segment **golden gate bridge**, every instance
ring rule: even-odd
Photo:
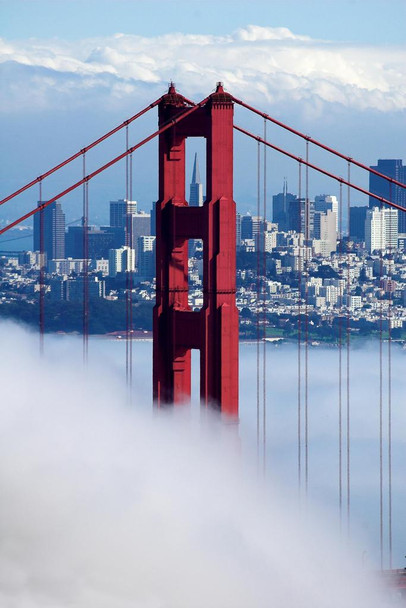
[[[236,305],[236,207],[233,194],[233,131],[237,132],[257,142],[257,185],[258,217],[262,198],[264,219],[267,212],[266,149],[272,150],[296,163],[298,172],[298,222],[306,243],[309,239],[309,170],[320,173],[339,184],[340,255],[344,262],[350,251],[344,250],[342,225],[345,205],[348,218],[352,190],[375,199],[380,208],[389,207],[405,213],[405,208],[354,183],[351,176],[352,166],[375,175],[389,183],[389,188],[406,188],[405,184],[385,175],[276,119],[226,92],[219,82],[214,92],[196,104],[179,93],[172,82],[167,93],[85,147],[2,199],[0,205],[6,204],[34,186],[38,188],[38,205],[0,229],[1,235],[39,213],[40,238],[39,315],[40,352],[44,352],[45,314],[45,289],[44,209],[81,187],[83,196],[83,266],[83,357],[85,364],[88,357],[89,320],[89,256],[87,227],[89,220],[89,182],[121,161],[125,161],[125,182],[126,200],[132,200],[133,178],[133,154],[156,137],[159,141],[159,194],[156,206],[156,298],[153,323],[153,400],[157,407],[180,404],[191,400],[191,349],[200,351],[200,394],[202,406],[216,409],[229,419],[238,420],[238,311]],[[390,317],[390,304],[385,312],[381,301],[378,373],[379,377],[379,476],[380,562],[383,571],[385,554],[384,539],[384,480],[387,484],[386,532],[389,575],[394,586],[406,593],[406,571],[392,569],[392,461],[391,328],[388,322],[388,367],[386,422],[387,428],[386,447],[384,433],[383,328],[385,314]],[[351,354],[350,309],[348,305],[346,317],[339,317],[338,412],[338,484],[340,520],[345,516],[349,533],[351,512]],[[303,297],[301,287],[308,272],[308,256],[304,254],[298,266],[297,339],[297,466],[299,487],[307,493],[309,478],[308,460],[309,446],[309,300],[306,282]],[[185,194],[185,143],[188,137],[204,137],[206,141],[207,163],[206,199],[202,207],[189,206]],[[256,381],[257,439],[259,444],[260,411],[263,417],[263,445],[266,441],[266,355],[265,342],[266,310],[264,304],[256,319],[257,367]],[[188,239],[201,239],[203,243],[203,306],[198,312],[188,305]],[[86,171],[88,152],[123,129],[125,133],[125,150],[90,173]],[[46,179],[77,159],[82,160],[82,178],[43,202],[42,188]],[[128,389],[132,392],[133,314],[132,290],[133,278],[131,270],[126,273],[126,378]],[[132,146],[129,142],[129,126],[156,106],[158,110],[158,129]],[[266,136],[268,122],[304,141],[304,156],[299,156],[277,145]],[[313,146],[345,162],[347,170],[345,179],[309,160]],[[263,135],[259,136],[234,123],[234,108],[236,104],[263,119]],[[261,253],[257,247],[257,301],[264,303],[264,292],[260,277]],[[346,291],[350,296],[350,264],[347,262]],[[260,181],[261,147],[263,151],[263,194]],[[260,343],[262,343],[262,388],[260,381]],[[380,256],[380,281],[383,275],[383,252]],[[130,242],[132,226],[130,220],[126,227]],[[388,468],[384,472],[384,449]],[[343,193],[345,187],[347,195],[345,204]]]

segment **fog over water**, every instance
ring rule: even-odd
[[[228,425],[209,415],[202,416],[198,406],[160,413],[151,411],[151,342],[134,342],[134,402],[129,406],[124,381],[125,343],[103,339],[90,339],[88,375],[83,374],[80,338],[46,336],[44,360],[38,357],[38,336],[9,323],[1,323],[0,482],[0,606],[7,608],[112,608],[227,608],[266,607],[308,608],[380,606],[379,594],[367,576],[379,563],[379,364],[377,344],[352,351],[351,416],[352,546],[340,541],[337,506],[337,381],[338,350],[321,348],[309,350],[309,500],[297,505],[297,353],[295,345],[267,348],[267,451],[265,479],[256,458],[256,345],[241,344],[241,425]],[[394,566],[402,566],[406,543],[405,522],[405,352],[393,347],[393,516]]]

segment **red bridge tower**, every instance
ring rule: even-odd
[[[161,135],[159,141],[159,199],[156,209],[156,304],[154,310],[153,345],[153,383],[154,399],[158,406],[171,403],[178,404],[189,400],[191,392],[191,349],[200,349],[200,389],[202,405],[215,407],[223,413],[234,417],[238,415],[238,312],[235,302],[236,280],[236,210],[233,198],[233,105],[231,96],[225,92],[220,82],[216,90],[203,105]],[[206,137],[207,169],[206,200],[202,207],[190,207],[185,198],[185,141],[187,137]],[[188,304],[188,239],[203,239],[203,308],[199,311],[192,311]],[[189,108],[186,101],[172,86],[159,104],[159,127],[177,117]]]

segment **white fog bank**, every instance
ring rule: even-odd
[[[0,605],[5,608],[204,608],[373,608],[379,605],[376,591],[349,555],[344,555],[328,524],[329,515],[299,515],[273,483],[265,488],[238,437],[238,431],[216,420],[202,420],[185,410],[176,414],[154,413],[139,403],[149,393],[149,375],[138,393],[138,403],[128,407],[121,369],[116,369],[104,352],[107,348],[94,348],[87,380],[81,370],[79,339],[48,339],[45,359],[38,357],[38,336],[4,322],[0,326],[1,341],[0,470]],[[135,366],[143,364],[135,354]],[[151,365],[144,355],[143,365]]]

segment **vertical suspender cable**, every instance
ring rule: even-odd
[[[389,209],[389,219],[390,225],[389,232],[390,236],[389,251],[390,256],[388,277],[389,283],[388,321],[388,417],[387,421],[388,427],[388,509],[388,540],[389,562],[389,568],[392,569],[392,561],[393,557],[392,544],[392,345],[391,341],[392,291],[392,264],[393,256],[391,248],[392,230],[392,213]],[[392,200],[392,187],[390,183],[389,188],[389,199]]]
[[[343,458],[342,421],[343,417],[342,406],[342,319],[341,312],[343,308],[344,291],[341,279],[341,273],[339,273],[340,289],[339,287],[340,301],[340,311],[338,319],[338,421],[339,461],[338,465],[339,469],[339,477],[338,481],[339,485],[339,514],[340,532],[342,528],[343,486],[342,474],[343,472]],[[340,181],[339,190],[339,266],[342,262],[342,249],[343,227],[342,191],[342,184]]]
[[[40,355],[44,355],[44,295],[45,287],[44,283],[45,275],[45,261],[44,226],[44,208],[39,212],[40,244],[40,254],[39,258],[40,262],[39,283],[39,325],[40,347]],[[39,181],[39,198],[40,206],[42,203],[42,178]]]
[[[259,309],[260,283],[260,213],[260,143],[258,140],[257,147],[257,216],[256,237],[255,241],[257,269],[256,270],[256,385],[257,393],[256,397],[257,411],[257,452],[258,464],[259,466],[260,452],[259,454],[260,446],[260,340],[259,319],[260,313]]]
[[[86,305],[85,310],[85,356],[87,362],[88,356],[88,350],[89,328],[89,315],[90,317],[89,308],[89,265],[90,261],[89,250],[89,184],[87,180],[85,184],[86,186],[85,192],[86,200],[86,222],[85,245],[85,301]]]
[[[83,184],[83,213],[82,226],[83,232],[82,237],[83,259],[83,342],[83,361],[86,366],[88,358],[88,326],[89,304],[89,286],[88,282],[89,274],[89,270],[88,266],[89,260],[89,253],[88,228],[89,224],[88,219],[88,183],[86,180]],[[82,158],[83,178],[86,178],[86,152],[83,152]]]
[[[266,267],[267,255],[265,237],[265,231],[267,228],[267,166],[266,162],[267,160],[267,148],[264,144],[263,151],[263,213],[264,223],[263,246],[263,312],[263,470],[265,476],[266,470],[266,440],[267,406],[266,383],[266,329],[267,325],[266,320]],[[266,119],[264,119],[264,141],[266,141],[267,137],[266,129],[267,125]]]
[[[298,231],[299,245],[298,268],[298,323],[297,378],[297,447],[298,481],[298,492],[300,497],[301,493],[302,479],[302,447],[301,443],[302,433],[302,424],[301,383],[301,376],[302,372],[301,367],[301,309],[302,271],[303,273],[302,264],[303,262],[301,252],[303,246],[302,237],[302,207],[301,194],[302,172],[302,165],[300,160],[298,166]]]
[[[125,160],[125,191],[126,209],[125,240],[127,248],[126,275],[126,299],[125,297],[126,305],[126,374],[127,396],[130,402],[131,398],[130,375],[130,305],[130,284],[129,269],[132,263],[132,242],[131,235],[132,217],[129,212],[130,208],[129,201],[129,159],[127,154]],[[129,134],[128,123],[125,130],[125,139],[126,151],[129,147]]]
[[[307,498],[308,490],[309,462],[308,422],[308,354],[309,332],[308,305],[308,251],[307,251],[310,234],[309,235],[310,221],[309,196],[309,177],[308,164],[306,164],[305,179],[305,230],[306,234],[305,255],[306,262],[305,307],[305,405],[304,417],[305,451],[305,494]],[[306,163],[309,163],[309,141],[306,139]]]
[[[129,273],[129,366],[129,384],[132,400],[132,386],[133,364],[133,304],[132,300],[133,280],[133,268],[135,251],[133,251],[131,255],[131,263]],[[133,199],[133,156],[131,153],[129,156],[129,196],[131,202]],[[130,239],[131,247],[135,250],[136,243],[133,243],[133,223],[131,219],[130,226]]]
[[[383,241],[384,235],[383,224],[384,222],[382,202],[379,207],[380,211],[380,276],[379,280],[380,296],[379,319],[380,317],[379,328],[379,520],[380,556],[380,565],[382,571],[383,569],[384,548],[383,545],[383,302],[381,290],[382,290],[383,276]]]
[[[126,300],[126,383],[128,389],[129,377],[129,354],[128,350],[129,344],[129,322],[128,299],[128,292],[129,288],[128,273],[129,249],[127,249],[127,256],[125,272],[126,272],[126,292],[125,290],[126,297],[125,302]],[[129,226],[130,220],[129,216],[128,191],[128,155],[125,158],[125,231],[125,244],[128,248],[132,246],[129,240]],[[128,125],[126,125],[125,132],[125,140],[126,150],[128,150]]]
[[[349,246],[350,238],[350,187],[348,184],[347,191],[347,228],[348,232],[347,247],[347,303],[346,346],[346,450],[347,461],[346,478],[347,504],[347,535],[350,535],[350,513],[351,499],[350,474],[351,470],[350,451],[350,368],[350,306],[351,284],[350,264],[351,258]],[[351,164],[348,160],[347,175],[347,180],[349,184],[351,180]]]

